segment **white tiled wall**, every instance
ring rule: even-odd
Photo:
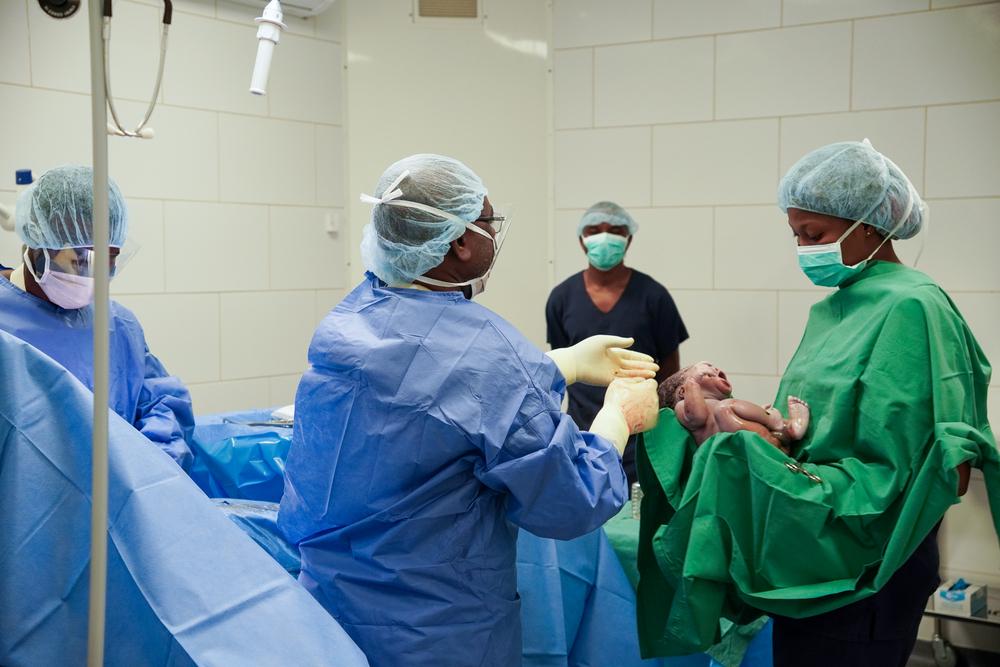
[[[140,316],[151,348],[171,371],[189,384],[198,414],[290,403],[306,358],[306,348],[316,323],[344,295],[349,227],[344,220],[343,1],[317,19],[284,18],[289,27],[275,52],[267,97],[250,96],[248,90],[256,44],[255,9],[218,0],[176,0],[160,102],[149,125],[157,132],[152,142],[110,138],[110,171],[129,201],[131,233],[142,249],[112,286],[117,299]],[[13,169],[30,166],[37,174],[60,163],[88,163],[91,154],[87,14],[84,7],[73,18],[55,21],[42,13],[36,0],[0,0],[0,202],[12,203]],[[116,0],[111,32],[112,88],[122,122],[133,125],[142,115],[153,85],[159,45],[160,0]],[[0,231],[0,264],[17,263],[20,247],[11,233]]]
[[[807,282],[797,269],[792,237],[776,204],[777,180],[804,153],[832,141],[868,138],[908,173],[933,211],[921,265],[952,295],[995,365],[1000,359],[1000,140],[1000,3],[914,0],[661,0],[621,3],[610,0],[554,0],[555,276],[558,281],[586,266],[574,232],[582,210],[599,199],[615,199],[630,209],[641,226],[626,261],[662,281],[675,296],[692,338],[680,348],[683,363],[709,357],[731,372],[740,395],[762,402],[772,401],[780,375],[795,351],[811,305],[825,293]],[[945,548],[945,570],[961,568],[966,574],[1000,584],[1000,554],[995,539]],[[978,486],[962,505],[961,525],[988,525],[988,511]],[[919,240],[899,244],[900,256],[912,261],[921,245]],[[1000,404],[1000,372],[989,396],[995,422]],[[959,541],[957,528],[944,534]]]

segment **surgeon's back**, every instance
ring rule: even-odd
[[[500,317],[456,293],[389,288],[370,275],[320,324],[309,350],[310,368],[301,381],[296,398],[296,421],[279,521],[288,538],[301,546],[302,582],[343,625],[375,665],[507,665],[520,663],[520,622],[514,562],[517,524],[545,537],[571,538],[597,528],[620,508],[626,495],[626,481],[614,446],[597,436],[579,432],[559,409],[564,382],[553,363]]]

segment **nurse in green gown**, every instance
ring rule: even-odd
[[[774,665],[906,665],[926,601],[939,583],[936,531],[944,512],[965,493],[970,465],[983,471],[995,526],[1000,533],[1000,460],[985,408],[991,367],[957,307],[930,277],[899,262],[892,241],[917,236],[927,217],[927,208],[903,172],[866,141],[827,145],[803,157],[782,179],[777,197],[796,241],[800,267],[815,284],[838,288],[812,308],[803,338],[783,377],[774,405],[784,405],[789,395],[801,396],[812,408],[813,421],[805,438],[789,457],[751,432],[717,434],[698,447],[672,414],[661,415],[659,427],[645,436],[638,467],[644,494],[640,542],[639,627],[643,656],[684,654],[704,649],[719,639],[720,619],[744,623],[765,612],[774,618]]]

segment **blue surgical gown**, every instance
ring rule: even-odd
[[[296,395],[296,417],[278,525],[302,553],[301,581],[357,642],[373,666],[507,666],[521,664],[521,636],[515,565],[517,525],[545,538],[573,539],[600,526],[623,506],[628,488],[618,453],[609,441],[581,430],[559,409],[566,384],[553,362],[501,317],[457,293],[388,288],[371,274],[322,321],[309,348],[309,364]]]
[[[191,463],[192,454],[186,441],[195,426],[190,394],[179,379],[168,374],[160,361],[149,351],[141,325],[133,313],[118,303],[110,302],[110,407],[185,468]],[[88,388],[93,389],[93,367],[92,306],[76,310],[66,310],[27,293],[0,276],[0,328],[32,345],[66,368]]]

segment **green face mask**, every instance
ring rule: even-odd
[[[619,235],[605,232],[583,238],[583,242],[586,248],[588,260],[591,266],[602,271],[607,271],[622,263],[628,243],[628,239]]]

